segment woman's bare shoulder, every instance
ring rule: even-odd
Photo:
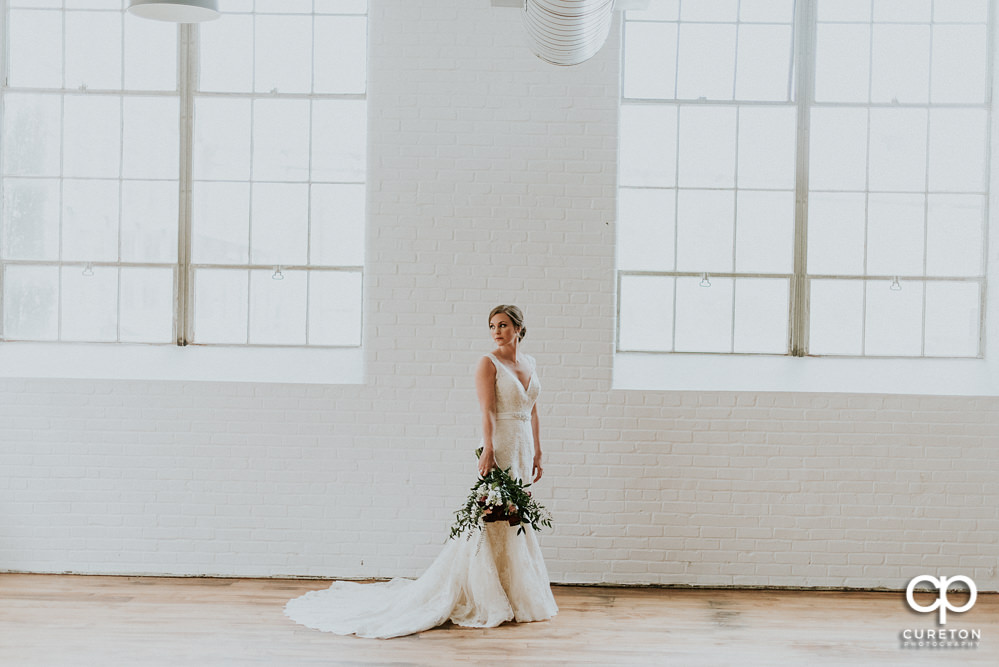
[[[476,374],[495,374],[496,368],[494,363],[489,354],[485,354],[480,357],[476,367]]]

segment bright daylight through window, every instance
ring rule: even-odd
[[[990,21],[988,0],[651,0],[648,10],[626,12],[623,30],[618,223],[618,351],[922,357],[974,357],[982,355],[990,104]]]
[[[365,198],[367,17],[365,0],[222,0],[219,21],[179,26],[125,14],[123,0],[7,0],[4,18],[6,49],[2,120],[2,215],[0,219],[0,340],[172,343],[302,346],[356,346],[360,344]]]

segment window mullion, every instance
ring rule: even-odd
[[[814,0],[799,0],[796,4],[795,27],[795,97],[797,113],[796,145],[794,252],[789,312],[789,347],[791,356],[806,356],[808,348],[808,284],[806,278],[808,187],[809,132],[815,61],[815,32],[816,28]]]
[[[198,57],[197,26],[193,24],[182,24],[178,26],[179,42],[178,58],[179,72],[178,82],[180,98],[180,152],[178,238],[177,293],[175,316],[177,345],[186,346],[192,339],[193,315],[193,276],[191,270],[191,231],[194,117],[194,98]]]

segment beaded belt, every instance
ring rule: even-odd
[[[530,414],[526,412],[501,412],[496,415],[497,420],[513,420],[530,421]]]

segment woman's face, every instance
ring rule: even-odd
[[[504,313],[498,313],[490,319],[489,328],[494,341],[498,347],[509,343],[516,337],[517,333],[508,315]]]

